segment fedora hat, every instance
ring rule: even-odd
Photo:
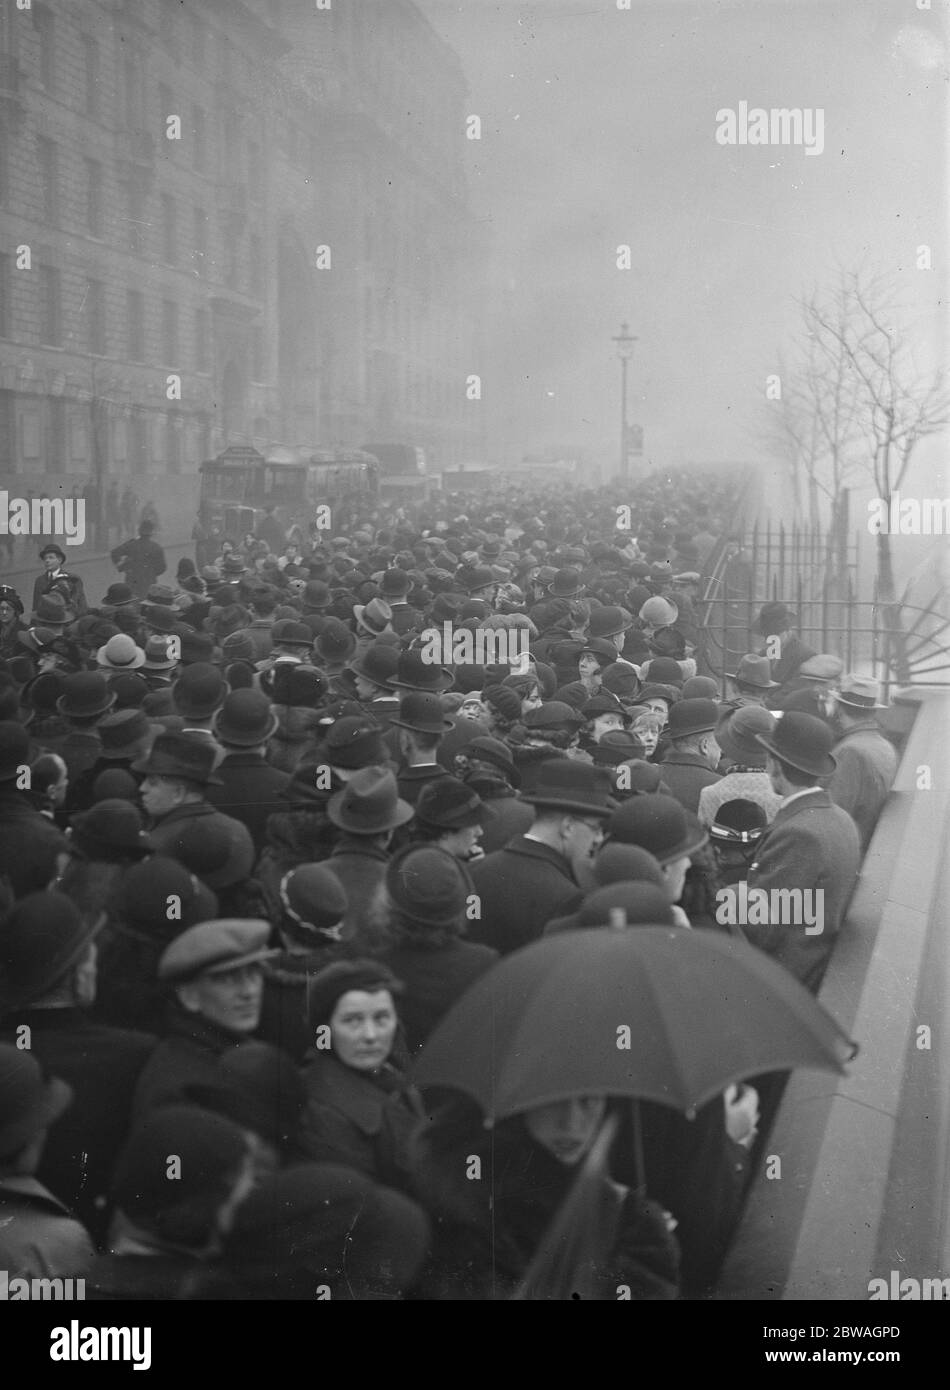
[[[39,1061],[28,1051],[4,1042],[0,1047],[0,1154],[5,1159],[17,1154],[36,1136],[51,1125],[69,1106],[73,1098],[73,1090],[64,1080],[47,1075]]]
[[[633,620],[632,614],[625,608],[618,606],[602,606],[591,613],[588,629],[589,638],[607,638],[625,631],[632,626]]]
[[[143,710],[134,706],[115,710],[104,717],[97,727],[101,743],[100,758],[109,761],[143,756],[156,732]]]
[[[57,711],[69,718],[91,719],[106,713],[114,706],[116,699],[115,692],[111,691],[103,675],[97,671],[81,671],[68,676],[65,683],[63,695],[57,700]]]
[[[661,866],[697,851],[707,842],[708,837],[697,817],[687,810],[672,796],[658,793],[633,797],[614,812],[607,829],[611,841],[638,846],[648,851]]]
[[[831,753],[833,739],[830,728],[818,717],[799,711],[785,711],[771,736],[756,735],[757,742],[767,749],[774,757],[807,774],[819,778],[829,777],[834,771],[838,763]]]
[[[877,679],[849,672],[842,679],[839,686],[833,692],[836,703],[852,708],[868,710],[882,709],[888,707],[880,702],[881,685]]]
[[[489,587],[493,587],[496,581],[491,567],[487,565],[466,564],[459,567],[453,579],[453,583],[464,593],[471,594]]]
[[[112,671],[136,670],[144,664],[145,653],[128,634],[120,633],[110,638],[97,652],[96,660],[99,667]]]
[[[172,696],[176,712],[186,718],[208,718],[214,714],[229,693],[230,687],[219,669],[210,663],[197,662],[184,669],[172,687]]]
[[[334,825],[348,833],[359,835],[376,835],[395,828],[408,822],[414,815],[413,807],[399,797],[395,774],[389,769],[375,763],[357,771],[342,790],[334,794],[327,803],[327,816]]]
[[[615,809],[616,803],[610,798],[614,783],[605,768],[565,758],[553,758],[541,763],[532,793],[522,793],[523,800],[542,809],[558,809],[579,814],[608,818]]]
[[[61,594],[57,592],[41,595],[30,618],[31,625],[49,628],[62,628],[68,625],[70,618],[69,611]]]
[[[179,632],[178,621],[178,614],[174,609],[161,604],[148,603],[142,605],[142,621],[146,627],[163,634],[173,634]]]
[[[374,720],[364,715],[344,715],[331,725],[314,751],[314,757],[317,763],[325,763],[333,767],[356,770],[386,761],[387,753],[382,741],[383,730]]]
[[[357,604],[352,609],[357,625],[369,632],[377,635],[391,626],[393,615],[391,607],[382,598],[374,597],[364,605]]]
[[[398,653],[392,646],[375,643],[367,647],[352,660],[348,669],[383,688],[388,688],[391,677],[395,676],[398,668]]]
[[[215,735],[222,744],[240,747],[253,747],[264,743],[273,736],[279,726],[279,718],[267,696],[261,692],[253,689],[239,689],[228,694],[221,707],[213,717],[212,728]]]
[[[454,727],[453,722],[445,717],[439,695],[433,692],[410,690],[400,698],[398,717],[391,717],[390,724],[417,732],[432,735],[441,735]]]
[[[735,671],[726,673],[729,678],[739,683],[759,689],[772,689],[777,688],[779,683],[772,680],[771,675],[771,665],[768,657],[750,653],[742,656]]]
[[[221,780],[212,774],[218,752],[209,740],[204,737],[173,730],[169,730],[157,735],[147,755],[132,764],[132,770],[147,775],[162,776],[192,781],[201,785],[222,785]]]
[[[88,944],[106,923],[106,913],[83,914],[68,896],[53,890],[26,894],[16,902],[0,924],[0,1014],[27,1006],[45,995],[82,956]]]
[[[170,657],[171,645],[168,636],[156,635],[148,638],[145,645],[144,652],[145,658],[142,669],[153,671],[166,671],[173,670],[178,664],[178,657]]]
[[[818,654],[809,658],[797,669],[796,676],[811,681],[826,682],[839,679],[844,671],[844,663],[842,659],[832,654]]]
[[[449,689],[454,681],[453,674],[448,668],[425,661],[420,651],[406,650],[399,655],[396,672],[386,683],[393,689],[439,693]]]
[[[763,707],[756,705],[747,705],[728,711],[716,727],[716,737],[724,756],[732,762],[742,765],[765,768],[765,754],[758,740],[758,735],[771,736],[776,728],[776,717]]]
[[[332,663],[349,661],[356,649],[356,635],[338,618],[330,617],[316,639],[315,645],[318,656],[324,661]]]
[[[484,824],[486,808],[480,796],[471,788],[453,776],[437,778],[423,785],[416,803],[416,818],[419,823],[426,826],[446,830],[456,830]]]

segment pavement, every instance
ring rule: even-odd
[[[112,563],[108,550],[85,545],[79,547],[62,545],[67,555],[66,570],[81,577],[89,606],[97,606],[111,583],[121,580],[121,574]],[[0,546],[0,583],[10,585],[17,590],[25,606],[25,618],[29,618],[32,605],[33,582],[44,570],[37,553],[41,541],[31,537],[27,546],[18,540],[12,565],[7,565],[7,551]],[[168,563],[164,580],[173,580],[179,559],[185,556],[194,559],[194,543],[189,539],[169,542],[160,540]]]

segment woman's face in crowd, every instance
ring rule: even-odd
[[[539,686],[533,686],[529,692],[522,697],[522,715],[526,714],[531,710],[540,707],[542,701]]]
[[[465,861],[475,852],[484,832],[480,824],[451,831],[441,837],[439,842],[442,848],[459,860]]]
[[[596,657],[589,653],[581,655],[578,661],[578,667],[580,678],[586,681],[591,680],[596,676],[600,676],[600,666]]]
[[[644,702],[648,708],[660,717],[663,726],[665,727],[668,717],[668,705],[664,699],[657,697],[652,697]]]
[[[465,718],[476,720],[481,720],[485,718],[485,708],[478,694],[468,694],[459,707],[459,715]]]
[[[624,720],[621,714],[609,712],[597,716],[592,720],[591,729],[592,736],[595,742],[599,742],[606,732],[623,729]]]
[[[525,1125],[530,1135],[538,1144],[565,1166],[574,1166],[579,1163],[590,1148],[606,1111],[606,1099],[601,1096],[582,1096],[534,1108],[525,1114]]]
[[[346,992],[338,1001],[330,1019],[331,1039],[334,1052],[342,1063],[360,1071],[373,1071],[380,1067],[388,1058],[392,1048],[397,1024],[395,1008],[389,991],[385,989],[373,992],[355,990]]]
[[[659,739],[659,730],[655,720],[650,718],[635,721],[632,727],[632,731],[640,741],[647,757],[652,756],[656,749]]]
[[[5,600],[0,602],[0,625],[5,626],[11,623],[17,616],[16,611],[12,604]]]

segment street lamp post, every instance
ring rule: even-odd
[[[620,477],[626,481],[628,473],[627,422],[627,371],[628,363],[632,357],[635,344],[638,338],[629,334],[629,323],[623,322],[621,326],[621,333],[612,339],[617,345],[618,356],[621,362],[621,432],[620,455]]]

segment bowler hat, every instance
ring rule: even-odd
[[[782,602],[776,601],[763,604],[756,623],[757,631],[765,637],[778,634],[792,628],[797,621],[797,616]]]
[[[89,719],[97,717],[109,711],[115,704],[116,696],[110,689],[103,675],[94,671],[81,671],[68,676],[65,683],[63,695],[57,700],[57,710],[68,718]]]
[[[272,737],[279,726],[279,719],[268,697],[261,692],[253,689],[239,689],[228,694],[212,721],[213,732],[222,744],[239,747],[254,747],[262,744]]]
[[[158,979],[171,982],[187,981],[200,975],[222,973],[272,957],[279,952],[267,948],[271,925],[264,920],[249,918],[225,918],[200,923],[185,930],[173,940],[160,957],[158,968]]]
[[[97,665],[101,668],[119,672],[139,669],[145,662],[145,653],[128,634],[120,633],[110,638],[97,652]]]
[[[290,619],[281,619],[274,623],[271,629],[271,638],[274,646],[304,647],[309,650],[313,644],[313,635],[309,627],[304,623]]]
[[[32,1139],[50,1126],[69,1106],[73,1098],[72,1088],[61,1079],[47,1075],[42,1065],[30,1051],[3,1042],[0,1046],[0,1162],[13,1158],[21,1152]]]
[[[316,640],[316,651],[321,660],[332,663],[345,662],[353,655],[356,648],[356,636],[339,618],[327,618],[326,623]]]
[[[173,634],[178,632],[179,617],[175,609],[159,604],[150,604],[143,604],[142,611],[142,620],[145,627],[163,634]]]
[[[398,568],[392,568],[384,571],[380,583],[381,594],[386,598],[404,598],[408,593],[412,582],[409,575],[403,570]]]
[[[591,613],[588,629],[588,635],[592,638],[607,638],[618,634],[627,630],[633,623],[632,614],[625,608],[618,606],[601,606]]]
[[[236,819],[215,814],[194,816],[181,823],[181,827],[173,838],[164,845],[164,852],[176,859],[210,888],[216,890],[242,883],[249,877],[255,858],[254,842],[246,826]]]
[[[538,770],[534,790],[530,793],[522,793],[522,799],[542,809],[558,809],[579,814],[607,818],[615,810],[615,803],[611,800],[612,780],[605,769],[566,758],[554,758],[544,761]]]
[[[585,716],[567,702],[555,700],[545,702],[526,713],[523,721],[526,729],[533,730],[565,728],[579,728],[585,721]]]
[[[392,646],[374,643],[365,649],[352,660],[348,669],[381,687],[387,687],[391,677],[396,675],[398,667],[398,653]]]
[[[441,701],[437,694],[418,690],[410,690],[400,698],[398,716],[390,719],[390,724],[424,734],[441,735],[453,727],[453,722],[444,717]]]
[[[81,958],[88,944],[106,923],[106,913],[83,914],[70,898],[60,892],[45,891],[28,894],[18,899],[0,924],[0,1016],[15,1008],[23,1008],[43,997]]]
[[[576,569],[567,567],[557,570],[553,579],[548,586],[548,591],[553,597],[568,598],[576,597],[583,591],[584,587],[580,575]]]
[[[847,673],[833,693],[836,703],[857,709],[870,710],[887,708],[880,701],[881,686],[879,680],[854,673]]]
[[[210,663],[215,653],[214,637],[210,633],[185,628],[181,635],[180,648],[180,663],[185,667]]]
[[[682,689],[682,699],[702,698],[716,700],[719,696],[719,688],[715,679],[707,676],[692,676],[684,683]]]
[[[673,740],[714,731],[719,719],[719,708],[714,700],[698,698],[683,700],[674,705],[669,713],[668,732]]]
[[[67,557],[62,548],[57,543],[49,542],[39,551],[39,556],[42,560],[48,554],[53,553],[59,558],[61,562],[65,562]]]
[[[638,759],[643,751],[641,742],[636,736],[625,729],[617,729],[606,732],[590,752],[596,765],[617,767],[629,760]]]
[[[305,582],[302,595],[304,611],[317,610],[322,610],[328,607],[330,603],[330,593],[329,586],[322,580],[312,579]]]
[[[731,761],[740,765],[765,768],[765,753],[757,738],[758,734],[769,736],[775,731],[776,719],[771,712],[758,705],[745,705],[732,710],[717,724],[716,737],[724,755]]]
[[[624,724],[629,724],[631,717],[624,708],[616,696],[608,692],[600,692],[587,700],[581,708],[581,712],[587,720],[593,720],[602,715],[612,714],[622,719]]]
[[[406,650],[399,655],[396,673],[390,677],[387,683],[391,688],[417,691],[440,692],[450,688],[454,679],[451,671],[442,665],[426,662],[419,650]]]
[[[276,664],[261,680],[261,687],[275,704],[315,709],[328,693],[329,684],[323,672],[313,666],[285,662]]]
[[[123,864],[131,858],[141,858],[149,854],[154,847],[152,840],[144,831],[142,816],[136,805],[121,799],[105,799],[95,803],[91,808],[71,817],[71,839],[87,858]]]
[[[689,812],[673,797],[659,793],[652,795],[633,797],[615,811],[607,827],[611,840],[637,845],[651,853],[661,866],[681,857],[690,855],[702,847],[707,841],[706,833],[696,816]]]
[[[735,671],[726,673],[729,678],[741,684],[759,689],[772,689],[777,688],[779,683],[771,680],[771,664],[767,656],[749,653],[742,656]]]
[[[468,564],[460,566],[453,578],[453,582],[463,593],[470,594],[475,593],[485,588],[493,587],[495,583],[495,578],[490,566]]]
[[[463,922],[468,895],[473,891],[472,879],[463,865],[449,853],[433,845],[406,847],[390,860],[386,873],[386,888],[395,908],[414,923],[435,928],[451,926]]]
[[[210,663],[198,662],[186,667],[171,688],[176,712],[188,719],[209,718],[220,706],[229,692],[229,687],[220,670]]]
[[[709,832],[712,839],[722,842],[747,844],[757,842],[766,831],[768,822],[764,808],[759,803],[741,798],[737,798],[724,803],[718,808]]]
[[[770,736],[756,735],[757,741],[776,758],[798,770],[817,778],[829,777],[838,765],[831,753],[832,739],[831,731],[823,719],[795,710],[785,712]]]
[[[622,914],[623,925],[674,925],[674,919],[670,902],[664,888],[652,882],[627,882],[619,881],[598,888],[587,894],[577,914],[577,924],[579,928],[597,927],[614,923],[615,914]]]
[[[114,710],[103,718],[97,727],[101,744],[100,758],[109,761],[142,756],[155,733],[154,727],[140,707],[128,707]]]
[[[130,929],[158,943],[169,943],[183,931],[197,923],[214,919],[218,910],[217,896],[178,860],[163,854],[157,854],[125,871],[121,883],[119,905],[121,930]],[[179,914],[169,921],[168,905],[171,898],[177,898]]]
[[[387,990],[394,998],[402,992],[402,984],[383,963],[367,959],[337,960],[311,978],[308,993],[308,1013],[310,1025],[314,1028],[329,1022],[340,998],[349,991],[376,992]]]
[[[222,575],[234,577],[245,574],[246,566],[243,559],[233,553],[231,553],[224,557],[221,567]]]
[[[314,756],[318,764],[322,762],[336,767],[355,770],[383,762],[386,757],[386,751],[382,741],[383,729],[368,716],[346,715],[334,721],[327,730],[322,740],[315,749]]]
[[[645,682],[652,684],[663,684],[681,687],[683,683],[683,670],[678,661],[672,658],[663,656],[657,656],[650,659],[643,668],[643,675]]]
[[[616,882],[643,882],[659,885],[664,884],[664,878],[658,862],[649,851],[639,846],[609,840],[598,850],[593,863],[593,873],[596,881],[601,887]]]
[[[148,754],[132,764],[132,770],[149,775],[176,778],[204,785],[222,785],[221,780],[212,774],[218,752],[209,739],[195,735],[176,731],[168,731],[157,735]]]
[[[483,824],[485,806],[479,795],[464,783],[451,776],[437,778],[423,785],[417,800],[415,810],[417,822],[426,826],[446,830],[457,830]]]
[[[130,605],[137,602],[132,590],[128,585],[122,582],[116,582],[109,585],[103,599],[103,606],[116,608]]]
[[[240,629],[228,634],[223,640],[221,644],[222,659],[226,664],[240,660],[253,662],[255,655],[255,650],[251,637],[245,629]]]
[[[395,828],[411,820],[414,813],[411,805],[399,798],[396,780],[392,770],[375,763],[356,772],[341,791],[333,795],[327,804],[327,815],[332,823],[348,833],[359,835],[376,835]]]

